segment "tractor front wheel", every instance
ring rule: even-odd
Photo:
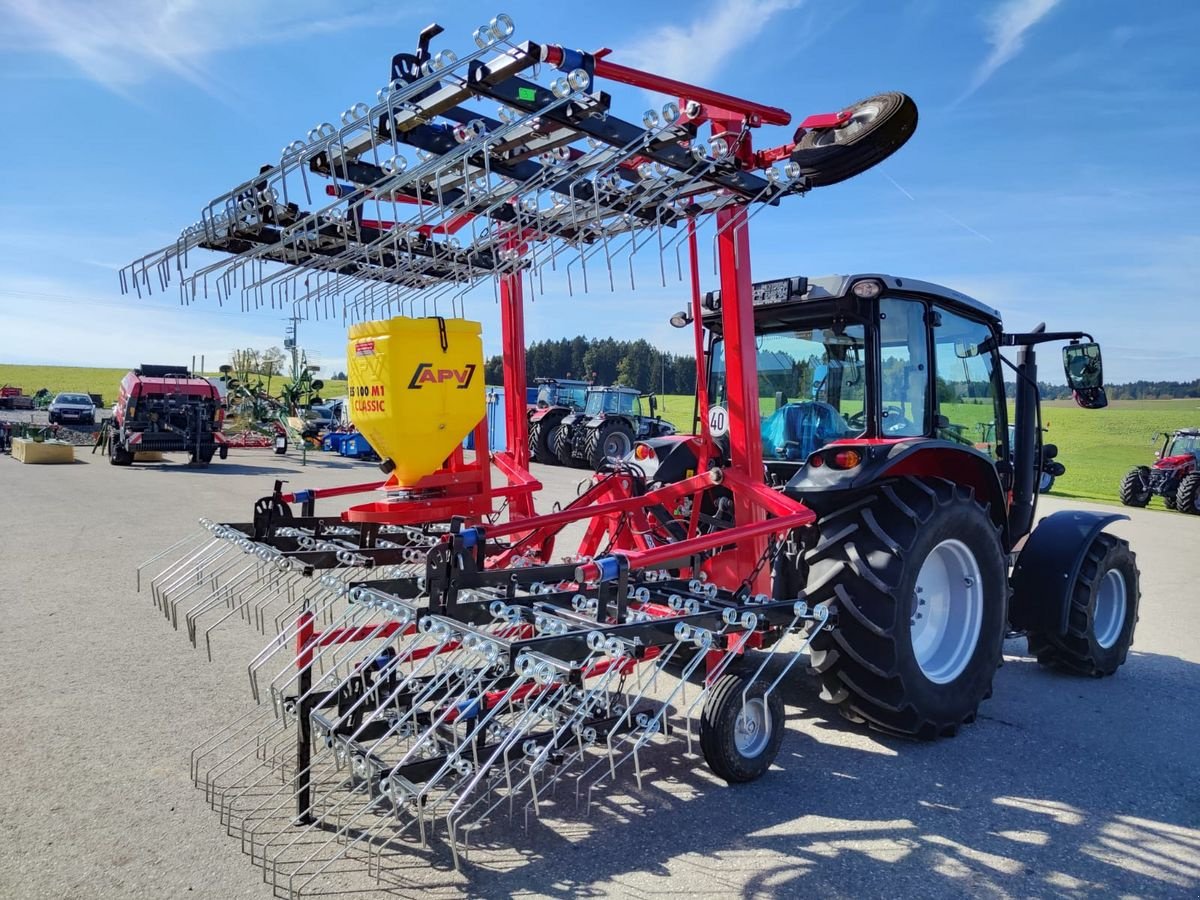
[[[591,430],[587,437],[585,452],[586,457],[593,470],[600,471],[609,458],[624,459],[633,450],[633,430],[623,420],[605,423]]]
[[[1119,498],[1123,505],[1134,507],[1146,507],[1151,497],[1151,491],[1146,485],[1146,479],[1142,467],[1138,467],[1131,470],[1123,479],[1119,488]]]
[[[1175,496],[1177,509],[1185,514],[1200,515],[1200,472],[1194,472],[1184,477],[1181,482]]]
[[[822,681],[822,698],[839,706],[844,715],[887,732],[925,740],[952,735],[975,718],[979,704],[989,695],[1005,635],[1008,580],[999,532],[986,507],[979,503],[970,489],[943,479],[906,478],[881,484],[875,492],[820,518],[818,543],[805,554],[809,602],[828,601],[838,609],[837,629],[818,634],[811,645],[811,668]]]
[[[1041,664],[1092,677],[1111,675],[1125,662],[1138,618],[1138,606],[1140,597],[1139,576],[1134,555],[1127,542],[1102,532],[1095,537],[1084,558],[1071,591],[1066,635],[1030,631],[1027,636],[1029,651]]]
[[[707,699],[700,719],[700,745],[706,761],[716,775],[730,783],[750,782],[764,775],[776,757],[783,739],[785,718],[783,704],[778,691],[769,691],[770,685],[762,680],[752,681],[744,676],[732,673],[720,677]]]
[[[555,456],[560,464],[567,467],[575,465],[575,461],[573,452],[572,429],[566,425],[560,425],[553,432],[552,444]]]
[[[563,416],[547,414],[542,416],[538,421],[529,423],[529,448],[531,457],[538,462],[549,465],[554,465],[560,463],[553,441]]]

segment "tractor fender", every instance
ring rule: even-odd
[[[635,463],[642,469],[647,481],[665,484],[674,483],[695,474],[698,460],[697,445],[698,438],[688,435],[671,435],[645,439],[635,442]],[[650,455],[636,459],[637,447],[644,447],[650,451]]]
[[[914,439],[886,439],[870,441],[850,439],[827,444],[816,452],[825,454],[845,448],[859,451],[862,462],[852,469],[837,469],[830,465],[814,466],[806,461],[786,484],[785,494],[797,499],[836,492],[865,490],[884,479],[899,477],[942,478],[972,488],[978,501],[988,506],[992,519],[1002,531],[1006,548],[1011,545],[1008,530],[1007,499],[994,462],[981,451],[946,440],[918,438]]]
[[[1015,629],[1033,630],[1061,635],[1066,633],[1072,591],[1088,549],[1097,536],[1112,522],[1129,519],[1129,515],[1073,510],[1056,512],[1040,521],[1027,539],[1016,560],[1011,577],[1012,594],[1009,613],[1010,622]]]

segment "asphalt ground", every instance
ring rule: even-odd
[[[1131,659],[1112,679],[1085,680],[1044,671],[1012,639],[979,720],[952,739],[917,744],[886,738],[832,716],[806,674],[786,682],[788,730],[776,767],[756,783],[728,788],[674,742],[650,754],[641,791],[627,778],[588,809],[531,821],[504,818],[496,844],[473,853],[466,877],[455,874],[447,855],[414,850],[389,884],[390,896],[1003,897],[1197,896],[1200,891],[1200,638],[1200,517],[1135,509],[1114,531],[1132,542],[1142,571],[1141,618]],[[374,467],[313,454],[308,465],[260,451],[237,452],[206,470],[188,469],[181,457],[120,470],[81,447],[75,466],[24,466],[0,456],[0,831],[0,897],[268,898],[274,895],[188,777],[190,749],[249,708],[245,666],[265,639],[235,622],[218,634],[211,664],[134,589],[135,566],[195,529],[198,516],[241,522],[277,477],[296,487],[345,484],[377,478]],[[546,485],[539,507],[570,498],[582,472],[534,467]],[[361,896],[375,883],[349,879],[339,896]],[[1068,505],[1044,498],[1043,514]]]

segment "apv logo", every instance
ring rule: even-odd
[[[434,368],[432,363],[419,363],[408,386],[411,389],[419,389],[428,384],[440,384],[448,382],[454,382],[458,389],[465,389],[469,387],[476,369],[476,364],[467,364],[462,369]]]

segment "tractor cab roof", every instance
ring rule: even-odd
[[[813,278],[798,276],[753,283],[752,290],[755,321],[759,327],[786,326],[793,320],[804,318],[811,310],[808,304],[848,297],[858,299],[852,290],[856,284],[873,280],[882,284],[881,294],[918,296],[937,301],[976,317],[984,317],[1000,328],[1001,316],[998,311],[965,294],[935,283],[876,273],[862,273],[850,275],[832,275]],[[719,290],[706,293],[702,301],[704,324],[713,331],[721,331],[721,294]]]

